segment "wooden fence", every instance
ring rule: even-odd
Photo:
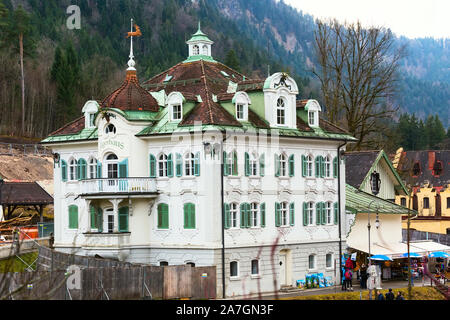
[[[13,299],[81,300],[171,299],[216,299],[216,266],[194,267],[187,265],[162,267],[127,263],[118,261],[66,254],[40,246],[36,272],[32,272],[0,274],[0,298]],[[79,277],[79,285],[72,289],[70,284],[74,276]],[[80,272],[73,274],[67,272],[68,266],[77,266]]]

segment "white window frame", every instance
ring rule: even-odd
[[[89,169],[88,171],[89,179],[96,179],[97,177],[97,171],[98,161],[96,158],[92,157],[90,157],[88,165]]]
[[[199,55],[200,53],[200,47],[196,44],[197,45],[193,45],[192,50],[193,55]]]
[[[259,225],[259,221],[260,217],[259,212],[259,204],[255,202],[252,202],[250,205],[250,223],[252,228],[258,227]]]
[[[286,154],[282,153],[281,155],[280,153],[279,159],[280,169],[279,176],[284,177],[288,176],[288,158]]]
[[[180,103],[175,103],[171,105],[171,120],[174,121],[181,121],[182,119],[182,104]],[[179,110],[175,110],[176,107]]]
[[[314,254],[310,254],[308,257],[308,270],[315,270],[316,268],[316,255]],[[312,259],[312,268],[311,265],[311,257]]]
[[[250,269],[251,276],[256,277],[254,276],[259,276],[260,274],[260,262],[259,264],[260,260],[258,259],[252,259],[251,262],[250,267],[251,271]],[[256,262],[257,273],[253,273],[253,263]]]
[[[168,175],[168,157],[166,154],[162,153],[158,156],[158,176],[161,177],[167,177]]]
[[[280,205],[280,226],[282,227],[289,226],[289,206],[288,202],[281,202]]]
[[[208,54],[209,56],[209,52],[208,47],[205,43],[202,47],[202,54],[207,56]]]
[[[242,121],[246,120],[245,111],[245,104],[241,103],[236,103],[236,119]],[[242,110],[239,109],[243,108],[242,109]]]
[[[238,207],[239,207],[237,203],[231,203],[230,206],[230,228],[237,229],[235,228],[239,228],[239,220]]]
[[[326,202],[325,204],[326,220],[326,224],[329,225],[333,224],[333,206],[331,202]]]
[[[307,168],[306,173],[306,177],[313,177],[314,175],[314,159],[312,155],[308,154],[306,157],[306,166]]]
[[[74,158],[72,158],[69,162],[69,175],[68,180],[71,181],[76,181],[78,177],[77,176],[77,167],[78,163],[76,159]]]
[[[106,172],[105,173],[105,177],[111,179],[117,179],[119,176],[119,161],[117,155],[113,153],[110,153],[106,155],[105,160],[105,168]],[[115,182],[116,181],[112,180],[107,183],[111,186],[115,183]],[[110,177],[109,173],[116,173],[116,177],[114,177],[114,174]],[[107,159],[111,156],[115,156],[115,159]]]
[[[332,269],[333,267],[333,254],[331,253],[327,253],[325,257],[325,265],[326,269]],[[330,264],[328,266],[328,259],[326,258],[330,257],[330,261],[329,259]]]
[[[307,203],[307,213],[306,211],[307,217],[307,226],[311,226],[314,225],[314,211],[315,213],[314,207],[314,203],[310,201],[310,202]]]
[[[330,178],[331,176],[331,158],[330,156],[326,156],[324,159],[324,163],[325,175],[326,178]]]
[[[195,160],[195,156],[193,153],[189,152],[184,155],[184,172],[185,176],[193,177],[195,172],[195,163],[194,158]]]
[[[239,261],[235,260],[231,260],[229,265],[230,269],[230,277],[231,279],[235,279],[239,278]],[[236,275],[232,275],[232,263],[236,263]]]
[[[250,154],[249,160],[250,176],[252,176],[254,177],[259,175],[259,157],[253,154]]]
[[[287,105],[286,107],[287,102],[285,98],[279,96],[276,102],[276,124],[279,126],[286,126],[287,124]],[[280,118],[284,119],[282,123],[279,122]],[[281,116],[278,114],[282,112],[284,114]]]

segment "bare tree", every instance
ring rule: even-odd
[[[383,120],[392,116],[397,110],[388,102],[396,90],[397,80],[398,62],[404,55],[404,47],[397,47],[394,36],[388,29],[372,27],[367,29],[363,28],[359,22],[355,24],[341,24],[335,20],[325,22],[318,20],[315,35],[315,45],[319,68],[312,71],[321,82],[321,88],[327,117],[332,122],[346,127],[349,132],[359,140],[352,148],[358,150],[368,147],[372,144],[371,137],[375,136],[382,130]]]

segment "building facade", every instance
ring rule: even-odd
[[[405,182],[411,189],[411,199],[399,195],[396,198],[396,203],[406,207],[410,207],[418,212],[418,217],[412,220],[410,228],[427,232],[446,234],[450,234],[450,172],[449,168],[450,160],[450,150],[422,151],[404,151],[401,147],[397,152],[393,162],[395,166]],[[403,228],[406,229],[406,219],[403,222]]]
[[[295,285],[296,279],[304,279],[306,274],[319,272],[334,277],[341,237],[339,232],[340,214],[345,212],[345,165],[337,159],[346,144],[356,140],[346,132],[323,119],[319,103],[314,100],[297,100],[298,89],[294,80],[285,73],[276,73],[265,79],[251,79],[213,59],[211,53],[212,41],[199,29],[188,42],[189,55],[186,60],[139,85],[132,51],[124,84],[101,101],[87,101],[82,116],[51,134],[42,143],[52,148],[55,155],[54,183],[55,187],[55,249],[82,255],[93,255],[155,265],[174,265],[217,266],[217,295],[222,296],[224,282],[227,296],[273,291]]]

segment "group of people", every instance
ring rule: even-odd
[[[353,291],[352,280],[353,276],[353,272],[352,271],[354,267],[354,263],[351,259],[349,256],[345,263],[344,273],[342,290],[345,291]]]
[[[403,295],[401,291],[398,291],[397,296],[396,298],[391,288],[389,288],[389,290],[384,296],[382,292],[379,293],[377,297],[377,300],[405,300]]]

